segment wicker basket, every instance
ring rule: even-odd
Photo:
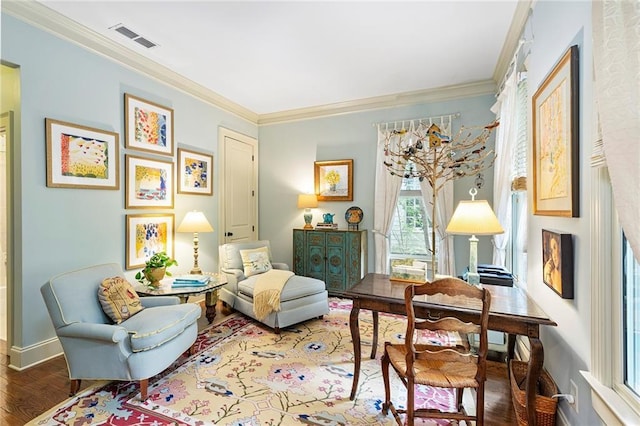
[[[543,368],[538,383],[537,395],[535,400],[536,420],[537,426],[554,426],[556,423],[556,416],[557,400],[550,397],[558,393],[557,386],[547,371]],[[513,404],[517,420],[519,426],[528,426],[526,406],[526,394],[524,389],[524,383],[526,378],[528,363],[515,360],[510,360],[510,380]]]

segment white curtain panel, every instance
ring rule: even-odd
[[[389,264],[388,260],[389,250],[389,234],[392,222],[394,212],[402,183],[402,177],[395,175],[391,175],[383,163],[385,159],[384,151],[386,138],[396,138],[400,135],[392,135],[388,125],[378,125],[378,131],[374,204],[374,225],[373,234],[374,238],[375,260],[374,265],[375,273],[385,274],[389,274]],[[413,121],[410,125],[413,131]]]
[[[496,215],[505,232],[494,236],[493,264],[505,267],[506,248],[510,239],[512,218],[511,196],[512,164],[515,153],[515,145],[517,141],[517,111],[516,107],[517,95],[517,73],[513,70],[506,80],[502,91],[499,95],[496,103],[491,109],[496,115],[500,123],[496,133],[495,148],[496,158],[494,166],[494,173],[493,208]]]
[[[615,205],[621,225],[637,259],[640,259],[640,222],[637,217],[640,212],[640,1],[612,1],[592,1],[594,70],[595,78],[595,90],[603,141],[604,152],[610,176]]]

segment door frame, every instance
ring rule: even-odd
[[[219,245],[225,244],[225,235],[226,213],[225,206],[226,196],[225,192],[226,172],[225,156],[226,146],[226,138],[228,137],[252,145],[254,149],[253,174],[253,185],[255,189],[255,193],[253,206],[254,210],[253,215],[255,222],[255,234],[257,239],[259,236],[259,217],[258,215],[259,207],[258,166],[258,140],[254,138],[230,129],[226,128],[220,126],[218,130],[219,163],[219,179],[218,228],[219,230],[218,235]]]

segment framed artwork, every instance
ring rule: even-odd
[[[573,265],[573,256],[572,235],[543,229],[542,236],[543,282],[563,298],[570,299],[574,298]]]
[[[212,155],[205,154],[178,148],[178,193],[206,195],[213,195],[212,181],[213,171],[213,159]]]
[[[46,134],[46,149],[47,187],[58,187],[119,190],[119,137],[117,133],[46,118],[45,122]]]
[[[126,168],[125,197],[125,208],[174,208],[173,185],[173,163],[170,161],[164,161],[151,159],[129,155],[125,155]]]
[[[573,45],[563,56],[543,82],[533,96],[533,169],[534,215],[574,217],[579,217],[579,121],[578,47]]]
[[[165,251],[172,259],[174,256],[174,214],[135,214],[126,216],[126,269],[140,268],[144,267],[145,263],[153,254]]]
[[[174,152],[173,131],[173,109],[165,107],[155,103],[125,93],[125,147],[143,151],[152,152],[158,154],[173,156]]]
[[[314,162],[315,191],[317,195],[317,199],[321,201],[353,201],[353,159],[346,160],[324,161],[318,161]]]

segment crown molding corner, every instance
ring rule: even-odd
[[[504,78],[510,64],[519,45],[519,42],[532,7],[532,0],[519,0],[514,15],[493,74],[493,80],[500,83]]]
[[[129,69],[146,75],[248,121],[253,124],[257,124],[258,114],[251,111],[163,66],[125,47],[98,33],[87,28],[34,0],[2,0],[1,5],[2,11],[34,26],[114,61]]]

